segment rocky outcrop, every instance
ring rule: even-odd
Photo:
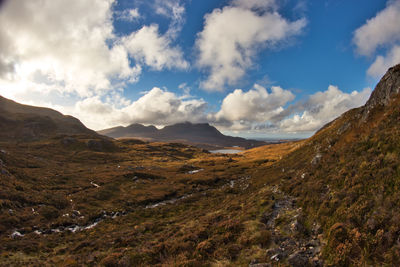
[[[368,114],[376,107],[381,106],[388,106],[392,99],[396,98],[400,92],[400,64],[399,64],[391,68],[390,68],[382,78],[372,93],[371,96],[363,108],[362,117],[362,121],[364,121],[368,118]]]
[[[371,95],[370,99],[367,102],[365,106],[366,109],[371,109],[379,105],[383,105],[385,106],[389,104],[391,99],[396,96],[400,93],[400,64],[399,64],[387,70],[387,72],[382,78]]]

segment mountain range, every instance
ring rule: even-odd
[[[152,141],[173,142],[180,142],[197,145],[206,148],[239,146],[247,149],[267,144],[266,142],[254,140],[248,140],[243,138],[227,136],[221,133],[214,127],[208,124],[193,124],[189,122],[167,126],[159,130],[154,126],[144,126],[140,124],[135,124],[125,127],[121,126],[103,130],[96,132],[87,128],[77,119],[48,108],[38,107],[20,104],[0,96],[0,127],[4,130],[0,132],[0,140],[31,141],[43,139],[58,135],[74,135],[79,134],[90,135],[97,138],[102,135],[114,138],[139,138]]]
[[[162,129],[158,129],[154,126],[146,126],[139,124],[133,124],[126,127],[121,126],[98,131],[99,134],[105,135],[114,138],[141,138],[152,141],[175,142],[181,142],[200,146],[203,145],[223,147],[231,147],[235,146],[242,147],[247,149],[267,144],[266,142],[254,140],[249,140],[239,137],[225,136],[215,128],[207,123],[199,124],[193,124],[188,122],[166,126]]]

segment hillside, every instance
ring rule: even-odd
[[[85,134],[96,135],[94,131],[88,129],[77,119],[71,116],[66,116],[52,109],[19,104],[13,101],[0,96],[0,127],[3,131],[0,131],[0,140],[6,141],[15,140],[36,140],[60,134]]]
[[[317,221],[321,224],[327,243],[324,252],[327,262],[335,266],[354,266],[377,265],[400,266],[400,248],[399,244],[400,222],[399,194],[400,188],[400,64],[389,70],[377,85],[370,98],[364,106],[347,112],[321,129],[300,148],[281,161],[278,165],[288,169],[280,176],[283,180],[282,184],[286,192],[296,197],[299,203],[307,214],[309,221]]]
[[[114,138],[140,137],[154,138],[157,136],[158,130],[156,127],[152,126],[146,126],[139,124],[132,124],[126,127],[120,126],[102,130],[98,131],[98,133],[107,136]]]
[[[99,131],[97,132],[100,134],[115,138],[141,138],[150,139],[154,141],[172,142],[170,141],[199,145],[203,144],[224,147],[228,147],[237,146],[246,148],[250,148],[265,145],[265,142],[253,140],[248,140],[243,138],[224,135],[214,127],[206,123],[202,124],[194,124],[188,122],[182,123],[166,126],[160,130],[153,126],[144,126],[140,124],[135,124],[125,127],[116,127]]]
[[[386,73],[364,106],[349,111],[325,126],[312,137],[306,140],[258,147],[235,155],[211,154],[198,148],[178,143],[145,142],[129,139],[113,140],[116,150],[94,150],[85,145],[86,139],[75,135],[75,142],[63,142],[66,137],[57,136],[32,142],[15,144],[0,140],[0,266],[52,265],[73,266],[246,266],[399,266],[400,198],[400,64]]]

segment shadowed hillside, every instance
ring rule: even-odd
[[[52,109],[19,104],[13,101],[0,96],[0,128],[2,129],[0,132],[0,140],[7,141],[14,140],[36,140],[52,136],[58,134],[84,134],[97,135],[94,131],[88,129],[77,119],[71,116],[66,116]]]

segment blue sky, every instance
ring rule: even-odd
[[[208,122],[227,134],[256,137],[308,137],[319,128],[345,111],[363,104],[387,68],[400,62],[400,1],[290,0],[201,0],[146,0],[55,1],[46,0],[35,6],[23,0],[6,1],[0,11],[0,94],[23,103],[50,107],[79,118],[90,128],[99,129],[133,123],[153,124],[159,126],[185,121]]]
[[[324,90],[329,84],[337,85],[346,92],[374,86],[378,79],[366,76],[366,70],[374,59],[361,57],[355,53],[352,41],[354,30],[363,25],[367,19],[372,17],[379,11],[385,7],[385,1],[365,1],[361,10],[359,1],[315,1],[305,2],[304,10],[298,14],[293,10],[295,1],[290,1],[282,7],[283,14],[287,14],[289,18],[295,19],[302,15],[307,18],[308,24],[304,32],[284,48],[273,50],[266,49],[259,52],[253,68],[248,70],[246,77],[233,86],[228,86],[224,92],[209,92],[202,90],[198,90],[200,79],[206,75],[194,67],[189,71],[173,71],[147,72],[143,74],[139,82],[131,86],[127,93],[131,97],[139,97],[138,92],[146,90],[155,86],[161,87],[165,86],[170,90],[179,93],[178,86],[183,83],[187,83],[198,95],[217,107],[227,92],[237,88],[250,89],[255,82],[263,83],[267,86],[274,84],[295,90],[298,98],[306,97],[314,92]],[[211,12],[215,8],[224,7],[229,1],[209,1],[192,1],[186,4],[185,23],[179,38],[176,42],[181,46],[187,58],[194,60],[195,55],[194,46],[196,38],[196,33],[201,32],[203,27],[204,15]],[[138,6],[147,16],[135,23],[116,23],[117,29],[126,32],[137,30],[144,24],[156,23],[164,26],[164,31],[168,31],[168,20],[159,16],[152,16],[153,11],[150,5],[143,4]],[[121,1],[117,8],[135,7],[134,1]]]

